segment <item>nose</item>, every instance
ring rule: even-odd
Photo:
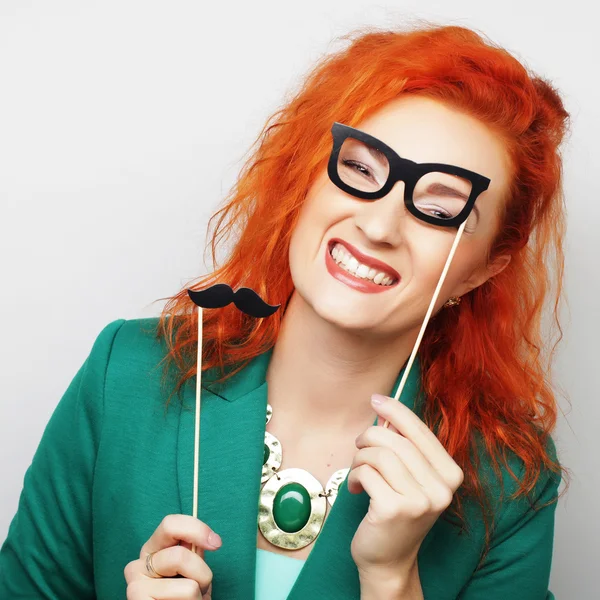
[[[402,230],[407,211],[404,202],[404,195],[405,185],[403,181],[398,181],[385,197],[375,200],[364,200],[359,206],[355,215],[355,224],[373,244],[382,244],[392,246],[399,245],[403,237]]]

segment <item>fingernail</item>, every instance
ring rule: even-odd
[[[371,397],[371,401],[374,406],[379,406],[385,403],[387,399],[386,397],[380,394],[373,394]]]
[[[217,547],[221,545],[222,541],[219,535],[214,532],[210,532],[208,536],[208,543],[213,546]]]

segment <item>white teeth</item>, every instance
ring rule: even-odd
[[[336,244],[332,250],[331,254],[336,263],[349,272],[360,278],[372,280],[375,284],[387,286],[393,282],[393,278],[385,273],[369,267],[361,263],[353,256],[340,244]]]
[[[357,259],[352,256],[349,261],[347,265],[347,270],[354,274],[356,274],[356,270],[357,270],[359,266],[359,261],[358,263]]]
[[[356,274],[358,277],[365,278],[367,277],[370,270],[368,266],[361,264],[356,271]]]

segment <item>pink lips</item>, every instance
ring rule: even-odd
[[[326,253],[325,260],[327,269],[331,275],[340,281],[353,288],[366,293],[380,293],[392,288],[399,282],[401,278],[398,272],[385,263],[374,258],[364,255],[356,248],[350,244],[340,239],[335,238],[330,241],[326,248]],[[385,286],[376,284],[370,280],[357,277],[341,268],[333,259],[331,255],[331,249],[336,243],[340,243],[361,263],[389,275],[396,281],[391,285]]]

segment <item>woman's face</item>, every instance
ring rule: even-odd
[[[404,206],[404,182],[399,180],[387,195],[377,200],[364,200],[346,193],[333,184],[324,169],[309,189],[291,240],[289,257],[292,279],[298,295],[322,318],[345,329],[386,336],[421,326],[458,229],[429,224],[414,217]],[[491,180],[489,188],[478,196],[476,203],[479,215],[472,210],[434,309],[434,315],[450,296],[460,296],[480,285],[508,264],[509,257],[499,257],[492,266],[486,263],[486,255],[499,225],[499,214],[509,184],[510,163],[500,138],[478,120],[437,101],[425,97],[406,96],[390,103],[355,127],[381,140],[402,157],[420,163],[431,162],[455,165],[483,175]],[[365,266],[358,270],[352,256]],[[330,256],[334,246],[334,259]]]

